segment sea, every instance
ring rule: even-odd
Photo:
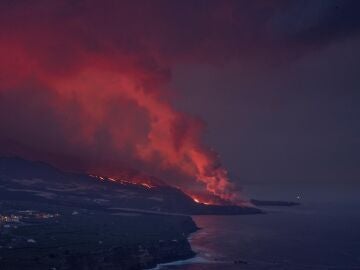
[[[284,184],[268,186],[258,185],[246,188],[252,191],[251,196],[261,199],[276,199],[298,201],[302,205],[290,207],[263,207],[267,214],[232,216],[193,216],[194,221],[201,229],[190,236],[189,240],[193,249],[198,255],[193,259],[161,265],[158,269],[169,269],[196,270],[211,269],[231,270],[235,269],[252,270],[273,270],[277,269],[302,270],[312,269],[325,270],[360,270],[360,187],[352,184],[346,185],[306,185],[301,186]]]

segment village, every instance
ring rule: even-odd
[[[31,210],[26,210],[22,211],[15,211],[12,213],[4,213],[0,214],[0,249],[5,249],[3,248],[11,249],[18,246],[22,246],[26,243],[31,244],[36,244],[36,240],[32,238],[17,235],[15,231],[20,227],[29,226],[43,222],[47,220],[56,218],[61,215],[58,213],[50,213],[42,212]]]

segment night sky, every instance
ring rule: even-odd
[[[295,181],[324,183],[331,182],[357,183],[360,176],[360,95],[359,91],[360,45],[360,1],[309,0],[305,1],[110,1],[12,1],[2,0],[0,6],[0,154],[46,161],[67,170],[83,171],[113,176],[124,170],[139,170],[185,188],[193,187],[204,188],[222,198],[238,199],[232,196],[238,188],[232,184],[291,182]]]

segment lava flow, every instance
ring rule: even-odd
[[[210,205],[234,205],[234,203],[230,201],[224,200],[216,196],[205,194],[198,194],[186,193],[193,201],[199,204]]]
[[[148,189],[150,189],[156,187],[156,185],[152,183],[148,180],[141,179],[139,178],[128,180],[118,178],[110,177],[99,176],[97,175],[89,174],[89,176],[98,180],[103,181],[109,181],[114,182],[125,185],[139,185]]]
[[[213,204],[205,201],[201,201],[201,199],[197,197],[193,196],[192,197],[193,201],[200,204],[210,205]]]
[[[107,181],[114,182],[124,185],[134,185],[143,187],[149,189],[155,188],[161,186],[168,186],[163,183],[156,183],[149,177],[144,176],[140,177],[129,177],[124,175],[120,178],[100,176],[99,175],[89,174],[90,177],[94,178],[99,181],[103,182]],[[188,192],[184,192],[180,187],[173,187],[178,189],[182,192],[188,196],[195,202],[199,204],[210,205],[228,205],[233,204],[232,202],[223,200],[221,198],[207,194],[193,194]]]

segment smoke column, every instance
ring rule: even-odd
[[[180,5],[193,21],[194,32],[190,33],[181,28],[182,18],[172,18],[173,8],[165,2],[159,1],[152,5],[145,1],[140,6],[125,2],[110,1],[102,5],[97,1],[48,1],[20,2],[4,1],[0,13],[0,127],[2,131],[0,137],[1,154],[14,154],[33,159],[42,159],[62,168],[116,176],[123,169],[134,168],[152,174],[171,184],[175,184],[188,191],[195,181],[210,194],[233,203],[242,203],[242,196],[230,181],[216,154],[202,143],[204,124],[197,119],[176,110],[172,107],[173,91],[168,87],[171,76],[171,67],[177,63],[196,61],[202,62],[209,55],[214,58],[222,45],[216,43],[216,38],[205,40],[212,34],[205,31],[199,14],[207,16],[215,29],[226,28],[228,21],[228,5],[199,12],[199,6]],[[199,30],[199,34],[205,32],[206,36],[199,37],[191,36]],[[178,47],[179,39],[183,44]]]

